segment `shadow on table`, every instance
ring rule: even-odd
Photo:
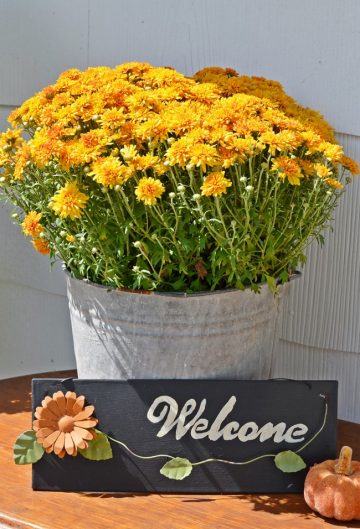
[[[30,375],[2,380],[0,382],[0,392],[1,396],[0,401],[0,413],[13,414],[24,412],[31,411],[31,384],[32,378],[67,378],[71,376],[76,376],[76,371],[60,371],[62,372],[45,373]]]

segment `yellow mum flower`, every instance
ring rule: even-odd
[[[45,255],[49,254],[49,250],[50,251],[48,243],[42,239],[38,238],[36,238],[32,240],[32,243],[35,249],[40,253],[44,255]]]
[[[196,144],[192,149],[191,153],[190,164],[201,168],[204,173],[209,165],[209,167],[215,166],[220,164],[220,158],[217,151],[215,147],[207,144]]]
[[[333,174],[331,170],[325,165],[320,163],[317,163],[313,165],[318,176],[322,177],[320,178],[325,178],[329,177]]]
[[[132,170],[121,162],[118,158],[113,157],[109,156],[111,157],[97,159],[92,165],[93,172],[89,173],[93,177],[96,182],[106,187],[112,188],[117,185],[121,185],[125,183],[132,175]]]
[[[30,211],[26,216],[23,221],[21,225],[23,230],[23,233],[28,236],[37,237],[42,233],[44,229],[42,225],[41,226],[40,221],[42,214],[35,211]]]
[[[273,170],[279,171],[279,175],[283,180],[287,178],[290,184],[295,185],[300,185],[300,180],[303,176],[301,169],[298,164],[294,159],[284,156],[278,158],[273,162],[272,166]]]
[[[80,191],[76,182],[68,182],[58,191],[55,194],[51,199],[48,206],[58,215],[64,218],[69,217],[72,219],[81,217],[82,211],[86,206],[86,202],[88,201],[89,197]]]
[[[343,150],[341,146],[339,145],[326,142],[322,142],[319,146],[319,151],[321,151],[328,160],[334,163],[340,162],[343,155]]]
[[[208,175],[205,179],[204,183],[201,187],[202,195],[207,196],[218,196],[226,192],[226,188],[232,186],[232,182],[228,179],[224,177],[224,171],[219,172],[213,172]]]
[[[164,192],[165,191],[165,187],[159,179],[155,179],[151,177],[144,177],[140,179],[138,186],[135,188],[135,193],[138,199],[142,201],[147,205],[154,205]]]

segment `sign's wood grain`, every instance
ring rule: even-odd
[[[324,419],[325,395],[328,411],[325,426],[319,436],[300,453],[308,466],[325,459],[335,457],[337,401],[337,381],[302,381],[280,380],[258,381],[218,380],[138,380],[130,381],[33,379],[33,411],[46,394],[51,395],[56,391],[70,389],[86,397],[87,402],[94,405],[99,429],[114,438],[124,442],[136,453],[144,455],[167,454],[188,459],[194,463],[210,458],[241,462],[266,454],[276,454],[285,450],[297,451],[319,430]],[[231,493],[298,492],[302,490],[306,470],[295,473],[284,473],[276,468],[273,456],[243,466],[213,462],[194,467],[191,475],[181,481],[173,481],[160,474],[160,469],[168,459],[143,460],[134,457],[121,447],[112,442],[114,459],[94,463],[79,456],[75,458],[67,456],[62,460],[53,455],[46,455],[33,466],[33,489],[41,490],[136,492]]]

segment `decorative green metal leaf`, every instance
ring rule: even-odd
[[[307,466],[303,459],[299,455],[289,449],[288,451],[284,451],[277,454],[274,460],[276,467],[280,470],[285,473],[290,473],[297,472],[304,469]]]
[[[88,448],[84,449],[79,449],[78,451],[84,458],[97,461],[105,460],[110,459],[113,457],[112,449],[109,441],[106,435],[102,432],[96,429],[96,437],[92,440],[88,442]]]
[[[16,440],[14,447],[14,458],[15,464],[20,465],[36,463],[43,456],[44,452],[43,446],[39,444],[36,439],[36,433],[32,430],[28,430],[30,431],[23,432]]]
[[[188,459],[176,457],[167,462],[161,469],[160,472],[161,474],[170,479],[181,480],[185,478],[191,474],[193,468],[191,463]]]

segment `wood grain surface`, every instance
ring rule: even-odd
[[[12,446],[18,434],[31,427],[31,376],[0,381],[0,482],[1,486],[0,503],[0,527],[19,529],[111,529],[255,529],[308,528],[315,529],[336,526],[350,528],[360,528],[360,522],[342,523],[318,517],[308,509],[301,495],[163,495],[145,494],[94,494],[35,492],[31,490],[31,467],[14,466],[12,455]],[[354,449],[354,457],[360,460],[360,424],[338,421],[338,444],[350,444]],[[60,372],[35,376],[50,376],[63,377],[74,376],[73,372]]]

